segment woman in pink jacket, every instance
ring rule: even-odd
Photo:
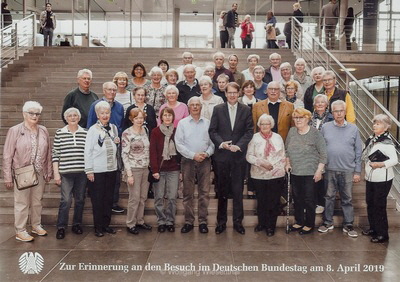
[[[253,37],[252,32],[254,32],[254,27],[252,23],[250,21],[250,15],[246,15],[243,22],[241,24],[241,30],[242,28],[241,36],[243,48],[251,48],[251,44]]]

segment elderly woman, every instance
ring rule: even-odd
[[[326,95],[322,94],[318,94],[314,99],[314,109],[311,120],[310,119],[309,125],[319,130],[321,130],[323,124],[333,120],[333,117],[328,108],[328,100]],[[325,207],[325,199],[326,189],[325,184],[323,180],[322,180],[315,183],[315,196],[316,210],[316,214],[323,214]]]
[[[227,101],[226,97],[225,92],[226,87],[229,82],[229,78],[228,76],[224,74],[220,74],[217,79],[216,88],[214,88],[215,90],[214,94],[222,98],[225,103]]]
[[[129,81],[128,85],[126,88],[126,90],[131,91],[135,88],[137,87],[144,86],[149,84],[149,81],[145,78],[147,74],[144,66],[142,63],[138,62],[139,63],[134,64],[131,72],[132,77],[133,77],[131,81]]]
[[[312,112],[314,108],[313,104],[315,97],[319,94],[323,94],[325,93],[325,89],[323,83],[323,75],[325,71],[324,67],[318,66],[320,67],[315,67],[311,72],[311,76],[314,80],[314,84],[308,87],[305,92],[303,99],[304,103],[306,109]]]
[[[221,48],[225,48],[227,43],[228,39],[229,36],[225,26],[224,25],[224,18],[227,13],[226,11],[221,11],[220,16],[218,20],[218,26],[220,34],[220,40]]]
[[[172,85],[176,86],[178,79],[179,76],[177,71],[176,70],[171,68],[171,69],[168,70],[165,75],[165,78],[168,85]]]
[[[215,74],[215,66],[213,65],[207,65],[204,69],[203,75],[205,76],[209,76],[212,80]]]
[[[162,122],[161,121],[161,111],[165,108],[167,107],[173,109],[174,113],[174,127],[176,128],[180,120],[188,116],[189,114],[188,108],[186,104],[183,103],[178,101],[179,91],[176,86],[170,85],[168,86],[167,86],[165,90],[164,95],[166,98],[167,102],[163,105],[160,107],[160,111],[157,123],[159,126]]]
[[[275,133],[271,130],[274,126],[274,120],[271,115],[263,114],[258,120],[257,125],[261,131],[255,134],[249,144],[246,159],[251,165],[250,173],[257,193],[257,208],[258,224],[253,231],[258,232],[266,229],[267,236],[273,236],[275,232],[277,218],[279,214],[280,196],[284,184],[285,166],[286,161],[284,144],[283,140],[279,134]]]
[[[299,99],[298,98],[296,94],[297,94],[298,90],[298,85],[294,80],[290,80],[285,86],[285,94],[286,92],[285,99],[289,102],[291,102],[294,106],[294,108],[304,108],[304,102]]]
[[[73,107],[68,109],[64,113],[64,117],[68,124],[62,128],[57,130],[54,139],[52,159],[53,163],[54,179],[57,185],[61,185],[61,197],[58,215],[56,239],[64,239],[66,229],[68,225],[69,212],[72,202],[73,197],[75,201],[72,228],[72,232],[76,234],[84,233],[81,227],[85,198],[86,186],[87,180],[85,172],[84,153],[86,138],[87,134],[87,130],[79,126],[81,115],[78,109]]]
[[[166,231],[173,232],[175,231],[174,222],[175,224],[176,202],[180,170],[180,161],[178,158],[174,141],[175,128],[173,125],[175,113],[173,109],[166,107],[160,113],[161,125],[153,130],[150,139],[150,167],[154,178],[160,180],[154,184],[154,190],[155,194],[154,201],[155,211],[157,216],[158,230],[161,233]],[[164,197],[166,200],[166,204],[164,204]]]
[[[157,126],[156,114],[154,108],[150,105],[145,103],[147,92],[143,87],[138,87],[133,90],[134,99],[135,103],[128,108],[126,112],[124,121],[123,130],[125,130],[133,125],[130,116],[130,112],[133,108],[137,108],[144,112],[145,114],[145,119],[143,125],[148,133],[148,135],[150,135],[152,130]]]
[[[299,82],[302,89],[308,89],[308,87],[312,85],[312,81],[311,77],[307,74],[305,70],[306,66],[306,63],[304,59],[303,58],[299,58],[294,62],[295,71],[293,75],[293,80]]]
[[[49,182],[52,176],[51,145],[49,135],[47,129],[38,123],[42,111],[42,107],[38,102],[32,101],[26,101],[22,109],[24,120],[23,122],[12,127],[8,130],[4,146],[3,157],[3,167],[4,181],[8,190],[14,188],[14,207],[16,238],[18,241],[29,242],[35,240],[27,231],[26,226],[29,216],[32,228],[32,233],[42,236],[48,235],[41,225],[42,199],[44,190],[45,182]],[[38,179],[38,183],[35,187],[18,190],[14,185],[16,180],[13,174],[21,168],[26,167],[33,164]]]
[[[224,53],[220,52],[216,52],[213,56],[213,58],[215,66],[215,73],[213,79],[214,82],[216,82],[218,77],[222,74],[224,74],[228,76],[229,78],[229,82],[234,82],[235,80],[233,75],[231,71],[228,69],[224,67],[224,63],[225,57]]]
[[[117,91],[116,95],[114,99],[123,105],[124,109],[124,115],[126,112],[127,108],[133,104],[134,103],[134,99],[131,93],[131,92],[126,89],[129,83],[128,76],[125,72],[117,72],[114,76],[113,81],[116,85],[117,87]]]
[[[253,39],[253,34],[252,34],[255,30],[253,24],[250,20],[251,20],[251,16],[247,14],[244,18],[244,20],[241,24],[241,29],[242,31],[240,36],[242,41],[242,47],[244,50],[247,46],[247,48],[251,48],[251,43]]]
[[[199,81],[200,89],[201,90],[200,103],[202,104],[201,115],[201,116],[206,118],[210,121],[213,111],[213,110],[216,105],[224,103],[223,99],[219,96],[213,94],[212,91],[212,81],[210,77],[206,76],[202,76]]]
[[[281,76],[282,78],[279,83],[280,83],[281,93],[281,98],[284,98],[286,93],[285,92],[285,87],[288,82],[292,80],[293,80],[292,73],[292,67],[289,62],[285,62],[280,65]],[[298,89],[296,93],[297,93],[297,98],[301,100],[303,100],[303,94],[304,94],[301,86],[299,82],[295,81],[296,84]]]
[[[117,150],[117,146],[120,142],[118,135],[118,130],[116,126],[110,123],[111,109],[110,104],[105,101],[100,101],[95,105],[95,110],[98,120],[95,124],[90,127],[88,131],[85,146],[85,170],[88,180],[93,183],[91,191],[91,198],[93,213],[93,217],[95,232],[95,236],[100,237],[104,237],[104,232],[112,234],[117,233],[114,229],[110,227],[113,199],[113,195],[117,172],[117,160],[116,156]]]
[[[267,97],[267,88],[268,84],[262,81],[265,74],[265,69],[261,65],[257,65],[254,69],[253,72],[254,82],[256,91],[255,93],[255,97],[259,100],[265,100]]]
[[[363,154],[363,159],[365,163],[366,195],[367,211],[370,228],[362,232],[363,235],[372,236],[371,243],[381,243],[389,240],[387,212],[386,213],[387,197],[391,188],[394,176],[393,167],[398,164],[398,159],[395,145],[390,135],[389,130],[391,126],[391,120],[387,115],[379,114],[373,118],[373,135],[366,140],[365,147]]]
[[[166,87],[166,86],[161,84],[161,80],[163,75],[162,70],[158,67],[153,67],[150,72],[151,82],[150,84],[144,86],[144,87],[147,91],[148,95],[147,96],[147,103],[151,105],[154,109],[156,113],[156,116],[159,112],[160,108],[165,102],[165,98],[164,94]]]
[[[295,212],[295,221],[297,222],[290,227],[291,231],[298,231],[301,235],[310,233],[314,230],[315,216],[314,183],[321,180],[324,167],[327,162],[327,156],[325,140],[316,128],[309,126],[309,122],[311,118],[311,112],[302,108],[298,108],[293,111],[292,116],[296,126],[291,128],[286,139],[286,171],[291,173],[291,177],[293,188],[292,188]]]
[[[260,56],[256,54],[252,54],[247,57],[248,67],[249,65],[248,69],[243,70],[242,72],[243,76],[244,74],[245,80],[253,80],[253,72],[254,68],[258,65],[260,58]]]
[[[151,230],[153,228],[144,222],[144,214],[145,202],[147,198],[149,183],[148,183],[149,150],[150,145],[147,132],[143,126],[145,118],[145,114],[140,108],[132,108],[129,113],[129,117],[133,125],[124,131],[122,135],[122,155],[128,188],[129,196],[126,223],[128,232],[135,235],[139,234],[139,229]]]

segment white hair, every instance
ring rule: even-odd
[[[304,64],[302,65],[306,66],[306,62],[305,61],[303,58],[299,58],[295,61],[294,66],[295,66],[299,64]]]
[[[324,94],[319,94],[315,96],[313,100],[313,104],[315,107],[316,102],[318,99],[322,99],[328,107],[328,99],[326,95]]]
[[[281,59],[281,55],[277,53],[272,53],[271,55],[270,53],[269,60],[270,60],[274,58],[276,58]]]
[[[202,76],[201,78],[200,76],[199,83],[199,84],[203,84],[201,83],[206,82],[212,86],[213,84],[211,78],[208,76]]]
[[[289,69],[292,71],[292,67],[290,63],[289,62],[285,62],[281,64],[280,67],[281,70],[284,69],[288,68]]]
[[[332,111],[334,107],[337,106],[343,106],[345,111],[346,109],[346,103],[342,100],[337,100],[333,102],[332,101],[331,107]]]
[[[253,75],[255,71],[258,70],[262,70],[263,73],[265,73],[265,68],[263,66],[259,65],[255,66],[253,70]]]
[[[201,104],[199,105],[202,106],[201,102],[200,97],[196,96],[191,97],[188,101],[187,104],[189,107],[191,103],[197,101]]]
[[[111,111],[111,107],[109,103],[105,101],[102,101],[98,102],[95,106],[95,111],[97,115],[98,113],[101,109],[107,109]]]
[[[190,57],[189,56],[193,59],[194,57],[192,53],[190,52],[186,52],[188,51],[184,52],[182,55],[182,58],[186,57]]]
[[[392,122],[388,115],[383,114],[379,114],[375,116],[374,115],[373,121],[372,119],[373,123],[377,122],[381,122],[385,124],[386,126],[386,130],[390,129],[391,128],[391,124]]]
[[[336,78],[336,74],[332,71],[328,70],[323,73],[323,77],[328,76],[332,76],[335,80]]]
[[[39,111],[41,114],[43,107],[40,105],[41,104],[35,101],[26,101],[22,109],[24,113],[25,112],[28,112],[28,110],[33,109],[39,110]]]
[[[257,122],[257,126],[260,127],[261,122],[265,120],[266,121],[270,122],[271,124],[271,128],[273,128],[275,124],[275,122],[272,116],[265,113],[263,114],[259,117],[259,118]]]
[[[225,57],[224,53],[220,52],[216,52],[213,56],[213,60],[214,60],[218,57],[223,57],[221,58],[225,59]]]
[[[171,90],[174,91],[179,97],[179,92],[178,88],[174,85],[168,85],[165,90],[164,92],[164,96],[166,96],[167,92]]]
[[[87,74],[91,77],[89,78],[92,79],[92,71],[88,69],[82,69],[78,71],[77,78],[79,78],[83,76],[85,74]]]
[[[260,58],[260,56],[256,54],[252,54],[247,57],[247,62],[250,62],[251,59],[254,58],[257,60],[257,64],[259,62]]]
[[[206,71],[210,71],[211,70],[215,71],[215,65],[212,65],[211,64],[207,65],[204,69],[204,73]]]
[[[313,77],[315,73],[316,72],[320,71],[320,72],[324,73],[325,71],[324,67],[320,66],[313,68],[311,72],[311,77]]]
[[[65,119],[69,116],[67,115],[69,115],[74,112],[80,117],[78,118],[81,118],[81,114],[79,110],[78,109],[74,107],[71,107],[69,108],[65,111],[63,115]]]
[[[154,66],[150,71],[149,76],[151,76],[158,73],[161,75],[163,75],[163,73],[162,69],[156,66]]]
[[[183,72],[184,72],[189,68],[191,68],[196,72],[195,66],[192,64],[186,64],[183,68]]]

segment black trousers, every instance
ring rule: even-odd
[[[325,207],[325,197],[327,189],[326,183],[324,178],[319,181],[315,183],[314,181],[314,186],[315,204],[317,205]]]
[[[227,31],[226,30],[224,31],[220,31],[220,38],[221,48],[226,48],[226,47],[228,40],[229,36]]]
[[[246,38],[242,38],[242,47],[244,50],[247,46],[247,48],[251,48],[252,38],[249,36],[244,37]]]
[[[387,197],[392,185],[392,180],[382,182],[372,182],[366,181],[366,197],[368,220],[370,225],[370,229],[374,230],[378,236],[382,236],[389,239],[388,230],[387,210],[386,212],[387,205]]]
[[[252,179],[257,192],[257,206],[258,224],[264,226],[268,229],[275,229],[278,216],[280,212],[280,198],[281,192],[283,188],[284,182],[284,177],[275,179],[267,180]]]
[[[91,190],[91,198],[93,213],[94,224],[95,228],[101,229],[109,226],[111,219],[113,200],[114,189],[116,181],[116,170],[111,172],[95,173],[94,178],[93,186]]]
[[[298,225],[314,228],[315,222],[315,212],[314,189],[314,184],[313,175],[307,176],[300,176],[292,175],[292,188],[293,195],[295,214],[295,220]]]
[[[234,225],[241,224],[244,216],[243,207],[243,183],[245,172],[245,160],[241,163],[232,159],[225,162],[216,161],[217,165],[218,196],[218,204],[217,221],[218,225],[226,224],[227,220],[227,212],[228,196],[229,192],[232,192],[233,202],[233,221]]]

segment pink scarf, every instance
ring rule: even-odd
[[[266,144],[264,150],[264,156],[267,157],[269,156],[271,152],[275,152],[276,150],[275,148],[270,141],[270,137],[271,138],[273,133],[271,131],[269,134],[265,135],[260,131],[260,136],[266,140]]]

